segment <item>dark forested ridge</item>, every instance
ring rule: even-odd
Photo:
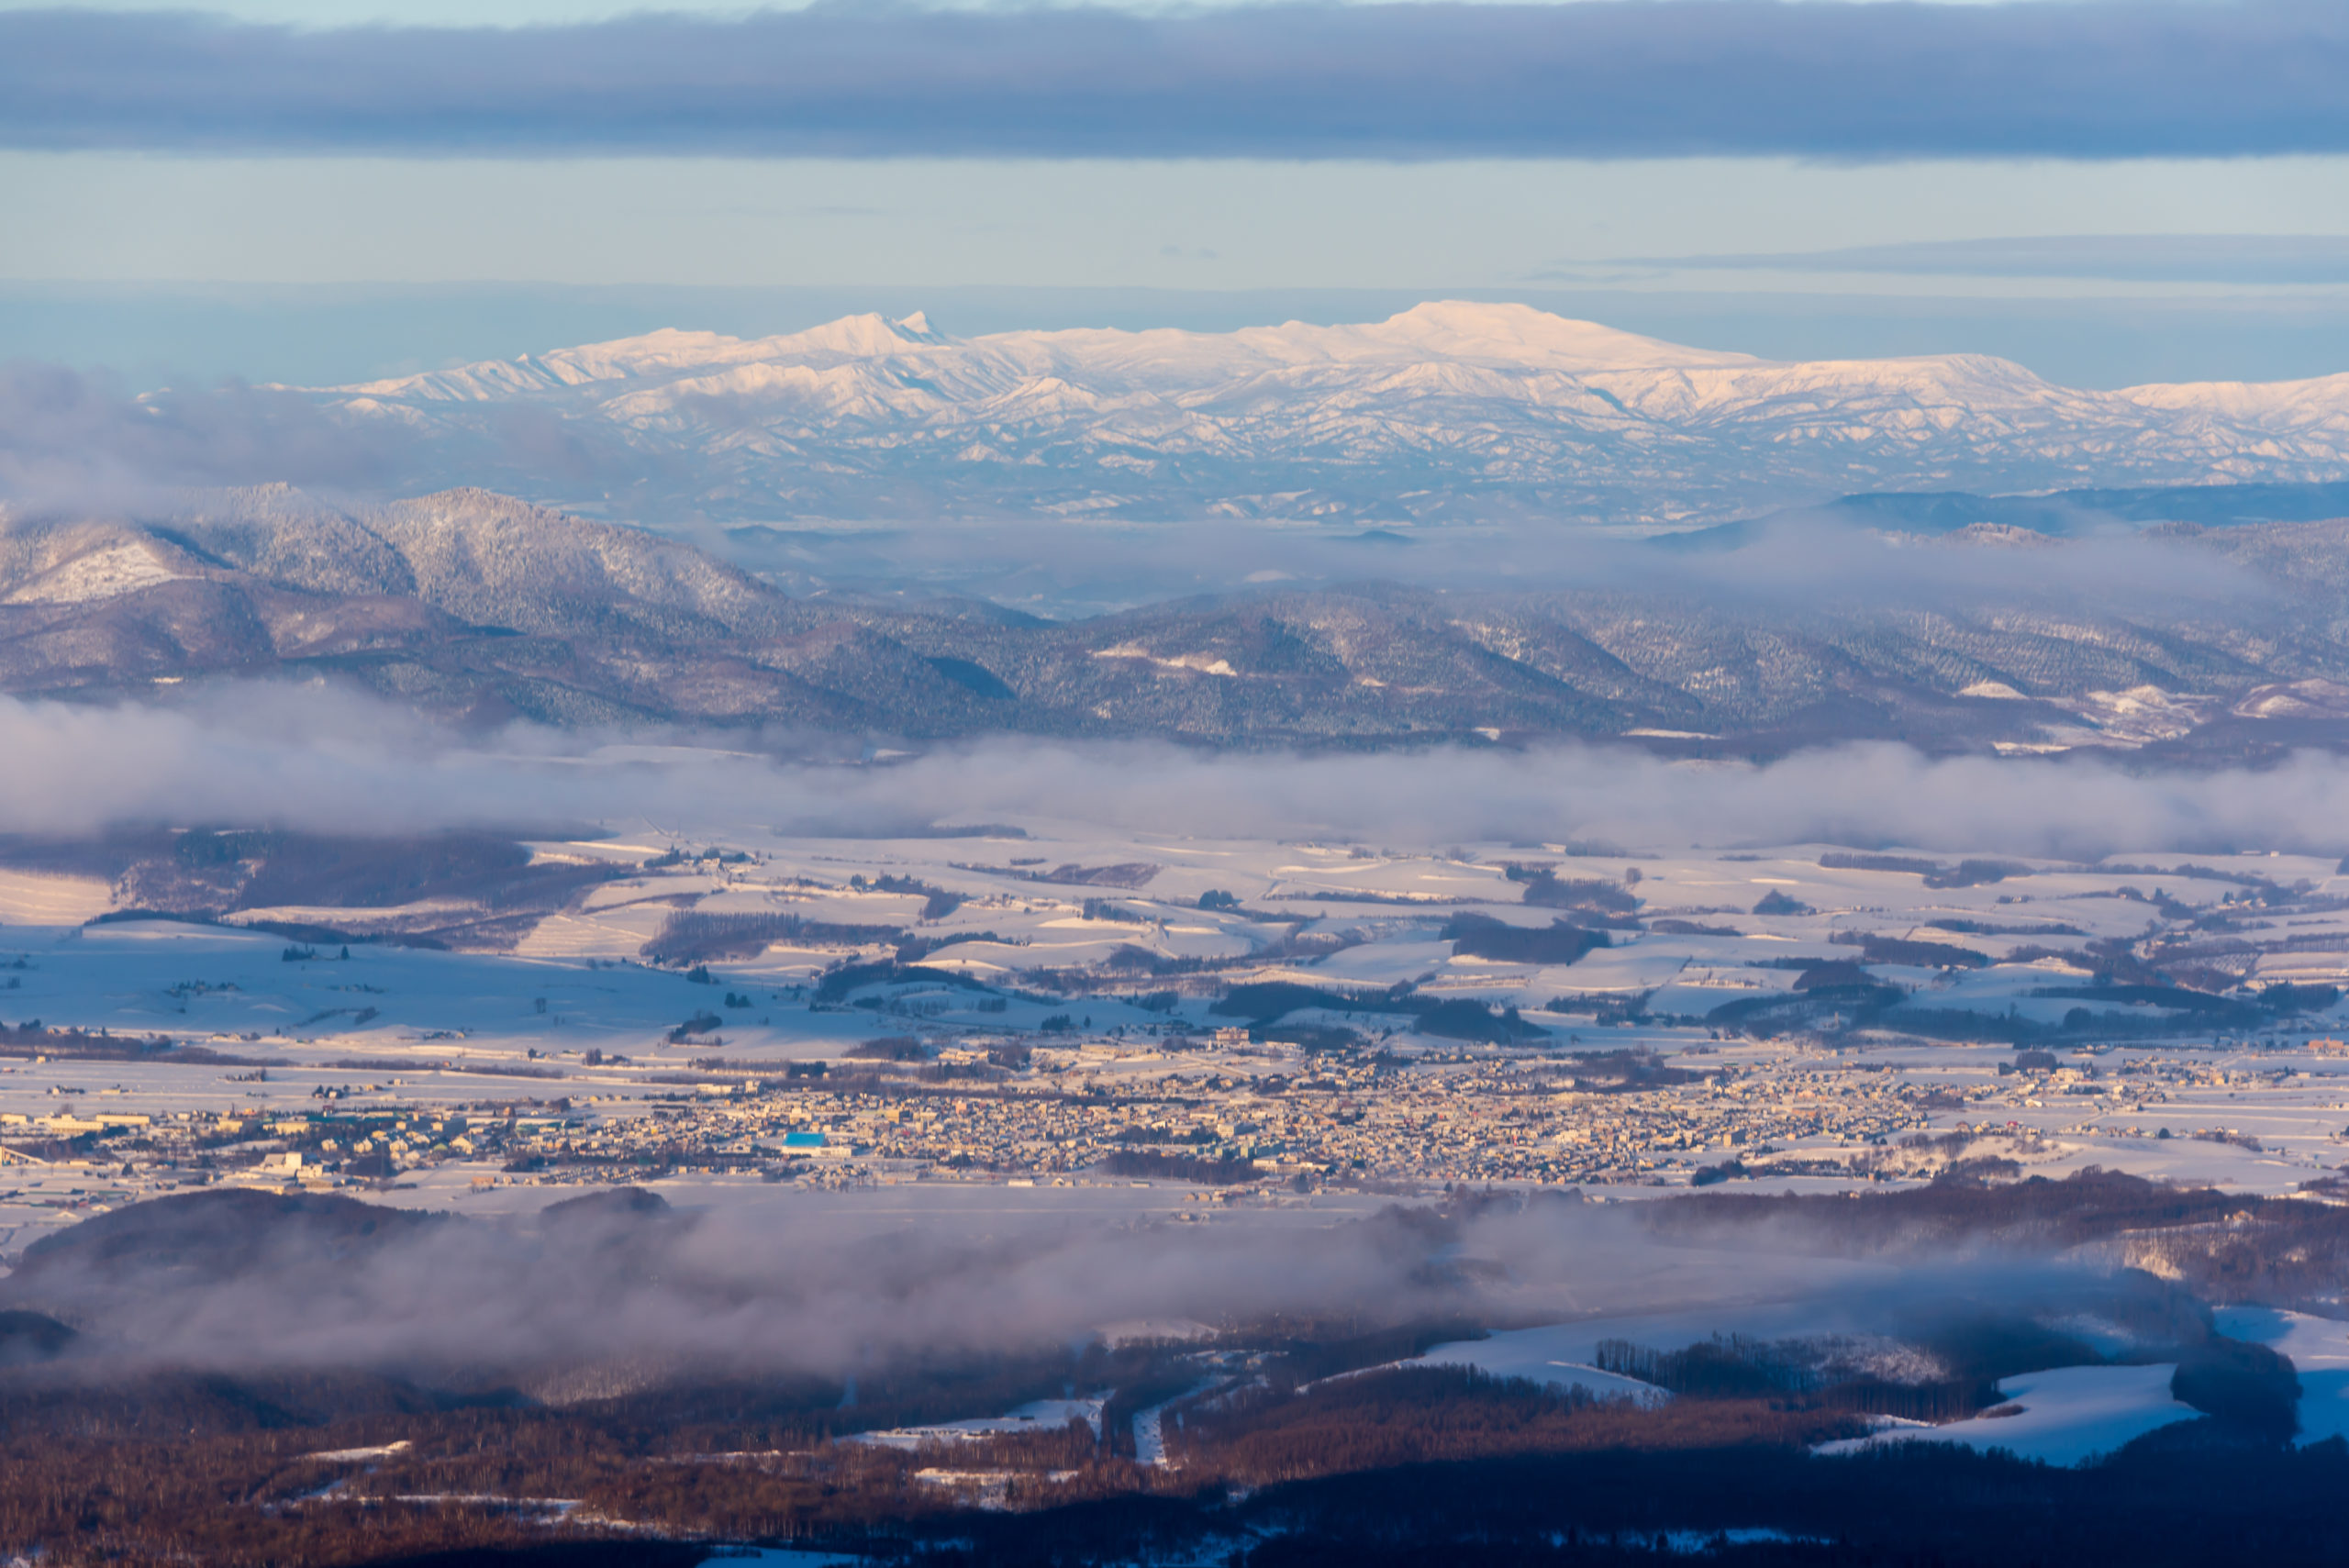
[[[1375,1302],[1324,1318],[1226,1323],[1209,1340],[1063,1343],[870,1363],[843,1375],[712,1361],[562,1368],[491,1356],[336,1366],[178,1365],[142,1351],[115,1302],[263,1287],[328,1304],[321,1282],[386,1257],[429,1267],[426,1245],[489,1222],[381,1209],[347,1199],[206,1191],[99,1216],[27,1251],[0,1310],[0,1551],[65,1565],[177,1563],[684,1566],[722,1543],[812,1544],[896,1562],[1009,1563],[1653,1562],[1664,1544],[1714,1561],[1795,1564],[2318,1564],[2349,1560],[2349,1450],[2339,1440],[2289,1447],[2299,1385],[2288,1361],[2216,1332],[2210,1308],[2327,1266],[2325,1207],[2095,1178],[1817,1199],[1676,1198],[1653,1205],[1648,1229],[1704,1241],[1759,1223],[1783,1246],[1900,1259],[1994,1245],[2154,1236],[2177,1242],[2170,1273],[2049,1272],[2030,1287],[1937,1287],[1894,1318],[1910,1370],[1887,1372],[1880,1340],[1710,1339],[1691,1345],[1605,1342],[1600,1362],[1672,1396],[1607,1397],[1410,1360],[1435,1343],[1478,1336],[1475,1287],[1458,1285],[1459,1317],[1383,1317]],[[2072,1470],[1929,1444],[1820,1458],[1812,1445],[1865,1432],[1877,1416],[1945,1421],[1993,1407],[1999,1380],[2036,1369],[2113,1362],[2177,1365],[2173,1396],[2203,1413]],[[624,1189],[558,1206],[499,1245],[509,1255],[611,1272],[561,1274],[565,1288],[611,1301],[623,1276],[690,1286],[695,1217]],[[1107,1396],[1099,1422],[882,1446],[855,1435],[989,1414],[1077,1390]],[[1541,1217],[1517,1194],[1461,1192],[1441,1208],[1392,1211],[1380,1234],[1442,1257],[1483,1219]],[[2069,1327],[2090,1321],[2127,1348],[2092,1347]],[[1147,1415],[1170,1462],[1152,1463],[1139,1430]]]
[[[685,1563],[726,1540],[810,1545],[943,1564],[1482,1561],[1498,1563],[1653,1561],[1658,1533],[1734,1562],[1831,1564],[2316,1565],[2349,1555],[2349,1523],[2339,1508],[2349,1457],[2338,1440],[2297,1451],[2230,1435],[2214,1419],[2167,1429],[2097,1465],[2061,1470],[1935,1444],[1854,1458],[1811,1458],[1802,1443],[1854,1429],[1850,1414],[1754,1400],[1682,1401],[1652,1412],[1471,1380],[1374,1378],[1296,1418],[1186,1442],[1180,1470],[1150,1470],[1082,1428],[912,1452],[827,1440],[819,1399],[710,1390],[562,1408],[463,1406],[330,1380],[157,1380],[133,1393],[83,1391],[39,1406],[19,1390],[0,1402],[0,1540],[62,1563],[212,1561],[292,1565],[407,1562],[461,1551],[472,1561]],[[996,1505],[919,1472],[1001,1477]]]

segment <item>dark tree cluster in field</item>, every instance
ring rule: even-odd
[[[1865,1428],[1852,1413],[1761,1398],[1675,1401],[1652,1407],[1573,1390],[1496,1379],[1470,1369],[1424,1367],[1374,1373],[1320,1382],[1300,1394],[1268,1387],[1186,1412],[1171,1443],[1186,1462],[1251,1487],[1356,1470],[1529,1453],[1731,1446],[1749,1443],[1800,1445],[1860,1434]]]
[[[367,837],[310,834],[269,829],[122,828],[69,842],[0,836],[0,865],[104,877],[114,884],[118,906],[100,921],[161,917],[209,923],[239,911],[304,906],[339,910],[331,924],[249,918],[239,924],[316,947],[374,941],[413,946],[502,947],[590,888],[628,873],[624,866],[537,862],[527,846],[511,836],[467,831]],[[405,913],[402,906],[429,905],[426,913]]]
[[[1453,916],[1442,929],[1441,939],[1453,941],[1455,955],[1480,957],[1501,962],[1556,966],[1573,964],[1592,951],[1610,945],[1605,930],[1558,919],[1547,927],[1515,927],[1488,916],[1464,911]]]
[[[1835,932],[1829,940],[1832,944],[1862,947],[1864,963],[1939,968],[1981,968],[1991,962],[1987,954],[1957,945],[1888,937],[1875,933]]]
[[[843,964],[826,973],[814,991],[814,1000],[828,1004],[841,1002],[862,988],[886,984],[921,983],[947,987],[984,991],[985,986],[961,972],[887,960]],[[760,916],[747,918],[765,919],[770,917]]]
[[[1739,1335],[1718,1335],[1677,1349],[1661,1350],[1614,1338],[1598,1344],[1593,1364],[1693,1399],[1795,1399],[1811,1407],[1935,1422],[1961,1419],[2004,1404],[1999,1380],[2051,1367],[2097,1364],[2107,1360],[2095,1347],[2037,1319],[1989,1303],[1958,1299],[1910,1314],[1907,1343],[1920,1356],[1903,1377],[1887,1376],[1865,1345],[1837,1335],[1765,1342]],[[2195,1372],[2181,1374],[2179,1399],[2232,1424],[2238,1435],[2278,1440],[2277,1411],[2283,1411],[2282,1437],[2294,1430],[2290,1408],[2297,1393],[2289,1364],[2264,1348],[2216,1337],[2196,1304],[2153,1282],[2086,1291],[2070,1304],[2129,1323],[2147,1337],[2122,1359],[2135,1364],[2174,1360]]]
[[[918,1062],[927,1060],[929,1054],[918,1039],[911,1036],[889,1036],[861,1042],[848,1050],[845,1054],[852,1058],[893,1062]]]
[[[1523,884],[1522,902],[1527,905],[1571,911],[1577,924],[1635,929],[1640,900],[1626,884],[1597,878],[1561,877],[1555,866],[1510,863],[1504,868],[1508,880]],[[1637,881],[1637,873],[1628,873],[1631,882]]]
[[[61,1061],[119,1062],[166,1062],[228,1066],[255,1065],[252,1061],[160,1035],[130,1036],[73,1027],[49,1027],[37,1018],[11,1026],[0,1022],[0,1057],[23,1059],[40,1055]]]
[[[639,955],[653,962],[673,965],[753,958],[775,941],[797,940],[818,945],[847,946],[897,941],[907,934],[896,926],[812,921],[786,914],[676,912],[667,918],[659,931],[642,945]]]
[[[2303,1393],[2291,1361],[2265,1346],[2216,1337],[2182,1351],[2172,1384],[2173,1396],[2217,1419],[2280,1443],[2290,1439],[2299,1429],[2297,1404]]]
[[[1131,1177],[1179,1181],[1212,1185],[1230,1185],[1256,1181],[1265,1173],[1252,1161],[1235,1158],[1217,1159],[1142,1150],[1121,1150],[1106,1156],[1097,1166],[1106,1173]]]
[[[925,901],[919,918],[926,920],[941,919],[952,914],[966,901],[966,895],[939,887],[912,877],[884,873],[872,879],[869,885],[878,891],[922,896]],[[863,882],[862,876],[851,878],[852,887]]]
[[[1668,1064],[1662,1056],[1647,1047],[1633,1047],[1616,1051],[1586,1051],[1572,1052],[1570,1066],[1546,1066],[1536,1071],[1545,1076],[1553,1075],[1565,1077],[1576,1092],[1639,1092],[1701,1081],[1708,1075],[1702,1072]]]

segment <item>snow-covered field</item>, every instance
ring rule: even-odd
[[[1935,1426],[1884,1418],[1885,1429],[1868,1437],[1821,1445],[1820,1453],[1850,1453],[1888,1443],[1920,1441],[1958,1443],[1985,1451],[2002,1448],[2024,1459],[2071,1466],[2095,1456],[2114,1452],[2134,1439],[2175,1422],[2199,1418],[2202,1413],[2170,1397],[2174,1363],[2134,1366],[2075,1366],[2033,1373],[2002,1380],[1998,1386],[2009,1403],[1975,1418]]]
[[[1083,1421],[1098,1438],[1107,1394],[1082,1398],[1047,1399],[1030,1402],[998,1417],[967,1418],[927,1426],[892,1429],[859,1433],[849,1440],[909,1451],[928,1445],[944,1444],[997,1436],[1054,1431],[1066,1428],[1073,1421]]]
[[[96,878],[0,869],[0,926],[72,927],[103,914],[114,906],[114,891],[108,883]]]
[[[2349,1435],[2349,1323],[2292,1311],[2255,1307],[2232,1307],[2220,1308],[2216,1315],[2219,1329],[2230,1337],[2265,1345],[2293,1362],[2302,1389],[2299,1441],[2304,1444]]]
[[[1733,1273],[1714,1274],[1709,1288],[1696,1292],[1693,1280],[1682,1282],[1683,1298],[1713,1296],[1716,1305],[1609,1316],[1494,1333],[1484,1339],[1441,1343],[1404,1365],[1469,1366],[1490,1374],[1653,1400],[1668,1396],[1652,1385],[1594,1368],[1601,1342],[1616,1339],[1656,1350],[1676,1350],[1717,1335],[1737,1335],[1765,1340],[1854,1331],[1863,1326],[1831,1304],[1823,1293],[1864,1272],[1841,1270],[1831,1260],[1802,1259],[1810,1284],[1797,1300],[1741,1300]],[[1868,1271],[1879,1284],[1890,1277],[1886,1272]],[[1750,1254],[1743,1260],[1752,1273],[1755,1262]]]
[[[1805,966],[1860,959],[1870,937],[1979,955],[1977,968],[1873,962],[1868,973],[1947,1017],[2060,1018],[2089,989],[2083,943],[2142,933],[2153,897],[2212,908],[2254,885],[2304,888],[2311,913],[2290,918],[2293,963],[2349,938],[2349,909],[2323,912],[2349,885],[2332,862],[2270,855],[2199,857],[2184,876],[2177,855],[2116,856],[2105,868],[2019,862],[1973,885],[1931,887],[1913,871],[1853,868],[1826,845],[1735,853],[1648,850],[1565,853],[1566,846],[1410,846],[1168,838],[1038,820],[1016,836],[807,840],[751,828],[535,846],[542,859],[609,863],[623,869],[500,951],[443,951],[372,943],[303,943],[232,927],[137,919],[84,925],[115,896],[98,881],[0,872],[0,1020],[173,1039],[232,1060],[219,1065],[16,1060],[0,1066],[0,1113],[39,1117],[106,1095],[131,1110],[285,1108],[326,1091],[429,1105],[493,1096],[619,1106],[712,1056],[751,1072],[843,1057],[876,1038],[918,1036],[931,1048],[980,1052],[1009,1041],[1104,1083],[1152,1081],[1183,1064],[1153,1043],[1169,1024],[1196,1033],[1241,1021],[1210,1008],[1219,984],[1276,979],[1350,995],[1408,983],[1419,996],[1515,1008],[1546,1033],[1510,1048],[1415,1034],[1409,1015],[1339,1007],[1299,1010],[1291,1021],[1360,1029],[1401,1058],[1537,1061],[1638,1047],[1699,1070],[1843,1074],[1880,1070],[1937,1101],[1920,1125],[2033,1134],[2028,1169],[2054,1176],[2087,1165],[2283,1193],[2349,1159],[2349,1057],[2315,1052],[2311,1040],[2349,1032],[2343,1008],[2076,1052],[2035,1088],[1998,1071],[2015,1049],[1996,1040],[1882,1040],[1842,1051],[1681,1022],[1745,998],[1794,998]],[[706,985],[645,952],[680,917],[774,917],[908,932],[932,977],[897,980],[854,1007],[817,1002],[812,983],[843,960],[887,958],[891,944],[780,937],[710,958]],[[1462,916],[1545,929],[1555,917],[1509,869],[1530,862],[1564,880],[1636,896],[1641,922],[1573,964],[1504,962],[1459,952],[1446,929]],[[1080,974],[1111,963],[1161,965],[1168,978],[1088,995]],[[1782,1159],[1849,1151],[1835,1134],[1794,1131],[1776,1140]],[[1252,1071],[1307,1072],[1312,1062],[1295,1049],[1265,1041]],[[1605,1022],[1588,1009],[1644,998],[1645,1016]],[[307,906],[289,914],[318,925],[371,913]],[[1763,1184],[1798,1190],[1836,1177],[1787,1173]],[[2161,1009],[2129,994],[2108,1010],[2149,1015]],[[1193,961],[1240,966],[1186,976]]]
[[[1670,1395],[1652,1385],[1578,1362],[1546,1357],[1509,1346],[1483,1354],[1475,1341],[1438,1346],[1421,1357],[1400,1364],[1410,1366],[1469,1366],[1496,1377],[1520,1379],[1559,1388],[1575,1388],[1601,1397],[1634,1400],[1642,1404],[1663,1403]]]

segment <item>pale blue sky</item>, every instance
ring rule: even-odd
[[[1794,156],[1459,159],[1394,162],[1357,158],[614,156],[607,148],[387,147],[318,150],[312,139],[231,152],[174,149],[168,126],[131,150],[36,150],[38,127],[0,152],[0,284],[442,287],[477,284],[802,291],[795,298],[913,300],[927,291],[1025,290],[1045,317],[1048,291],[1132,302],[1155,290],[1192,300],[1168,317],[1192,320],[1202,297],[1341,290],[1385,295],[1567,291],[1602,317],[1671,319],[1674,299],[1747,298],[1771,321],[1861,319],[1881,324],[1904,311],[1950,325],[1953,340],[1909,346],[2013,350],[2070,306],[2110,323],[2104,350],[2079,337],[2065,352],[2076,380],[2124,380],[2163,361],[2127,344],[2164,320],[2203,322],[2189,368],[2223,374],[2209,324],[2244,313],[2244,375],[2332,369],[2349,314],[2349,250],[2302,246],[2288,275],[2264,265],[2256,240],[2178,249],[2168,237],[2349,237],[2349,156],[1953,158],[1858,163]],[[641,11],[589,0],[237,0],[213,8],[248,21],[565,24]],[[411,351],[358,328],[340,360],[329,344],[300,362],[369,368],[558,346],[475,329],[473,306]],[[2043,276],[1959,245],[1927,258],[1766,261],[1779,253],[2078,236],[2137,238],[2133,246],[2080,248]],[[61,294],[19,291],[0,315],[0,352],[51,351],[68,328]],[[225,362],[216,325],[179,341],[158,316],[151,363],[269,375],[284,358]],[[1725,346],[1783,353],[1804,345],[1775,328]],[[1855,351],[1882,334],[1820,332],[1816,352]],[[662,6],[736,17],[748,6]],[[313,329],[332,338],[337,317],[324,311]]]
[[[1611,259],[1776,252],[2034,235],[2349,234],[2349,159],[2335,157],[2117,163],[1948,161],[1849,166],[1783,159],[1385,163],[1241,161],[248,158],[113,152],[0,152],[11,222],[0,229],[0,279],[345,282],[546,281],[581,284],[1096,285],[1219,288],[1544,285],[1719,288],[1721,278]],[[1953,276],[1920,279],[1876,272],[1834,281],[1837,290],[2053,295],[2116,290],[2176,294],[2179,285]],[[1766,286],[1821,287],[1806,268]]]
[[[148,0],[0,0],[0,11],[52,9],[132,12],[183,9],[254,21],[315,28],[378,24],[414,26],[519,26],[589,22],[642,14],[685,14],[727,17],[749,16],[762,10],[798,10],[800,4],[735,5],[717,0],[659,0],[647,4],[620,0],[205,0],[177,6]],[[1096,0],[1134,10],[1171,10],[1177,6],[1161,0]],[[988,8],[996,0],[930,0],[930,7]],[[2035,0],[1943,0],[1959,4],[2017,4]],[[1241,5],[1250,0],[1206,0],[1206,4]],[[1203,8],[1197,0],[1192,0],[1189,8]]]
[[[735,17],[763,9],[788,9],[794,6],[705,4],[684,0],[651,5],[611,3],[607,0],[217,0],[176,6],[148,0],[0,0],[0,10],[67,10],[147,12],[168,9],[193,10],[250,21],[323,28],[373,24],[417,26],[518,26],[591,21],[649,12]]]
[[[141,9],[116,0],[35,16],[1,1],[0,191],[0,280],[349,283],[501,281],[725,285],[948,284],[1212,289],[1573,286],[1719,289],[1720,271],[1613,262],[2065,236],[2349,236],[2349,115],[2330,72],[2349,63],[2343,13],[2303,0],[2168,5],[2035,0],[2044,28],[1985,6],[1755,3],[1687,12],[1672,5],[1268,6],[1152,7],[1151,19],[987,5],[951,24],[909,8],[831,6],[797,20],[721,5],[670,6],[705,19],[664,24],[609,0],[227,0],[226,15],[307,23],[303,36],[159,12],[97,24],[77,13]],[[1746,268],[1740,287],[2059,297],[2113,287],[2221,291],[2272,275],[2210,269],[2192,279],[2155,264],[2038,280],[1945,250],[1930,284],[1914,266]],[[337,30],[351,20],[389,17],[422,28],[384,39]],[[490,39],[431,24],[553,23]]]

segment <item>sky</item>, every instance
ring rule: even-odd
[[[235,19],[314,28],[367,25],[515,27],[601,21],[651,12],[736,18],[765,10],[803,10],[810,0],[768,5],[748,4],[736,0],[214,0],[209,4],[172,6],[147,0],[0,0],[0,12],[65,10],[136,13],[172,9],[197,11]],[[990,0],[954,0],[952,6],[933,6],[930,9],[988,9]],[[1141,11],[1172,9],[1140,0],[1119,0],[1122,8]],[[1972,4],[2032,3],[2028,0],[1957,0]],[[1247,0],[1217,0],[1219,5],[1245,4]],[[1567,5],[1577,0],[1549,0]]]
[[[527,351],[665,325],[785,330],[849,308],[927,309],[949,329],[1362,317],[1444,294],[1530,299],[1638,329],[1785,358],[1975,349],[2083,384],[2323,374],[2349,358],[2349,12],[2303,0],[2025,0],[2005,6],[1595,0],[1542,6],[1232,6],[1155,8],[618,6],[572,0],[244,0],[200,14],[113,4],[45,9],[0,3],[0,352],[162,374],[328,381]]]

